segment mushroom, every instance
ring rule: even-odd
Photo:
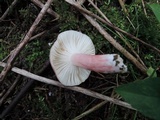
[[[51,48],[50,53],[50,62],[53,69],[58,79],[63,85],[67,86],[71,86],[78,85],[85,81],[88,78],[91,71],[99,72],[104,73],[115,73],[120,72],[122,73],[127,72],[127,66],[123,64],[123,59],[117,54],[115,54],[95,55],[95,48],[93,44],[91,39],[86,35],[80,32],[72,30],[68,30],[68,31],[63,32],[58,35],[57,39]]]

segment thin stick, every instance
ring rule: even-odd
[[[100,103],[90,109],[86,111],[74,118],[71,120],[78,120],[93,112],[95,111],[107,103],[107,101],[104,101]]]
[[[14,0],[12,3],[7,9],[2,16],[1,15],[0,21],[4,20],[7,15],[12,8],[13,10],[13,8],[16,4],[18,1],[19,0]]]
[[[135,40],[147,46],[148,47],[152,48],[154,50],[160,54],[160,50],[157,48],[151,45],[136,37],[129,33],[128,33],[125,31],[119,28],[112,24],[111,24],[105,20],[95,14],[90,11],[89,11],[86,9],[85,9],[74,1],[75,0],[64,0],[75,7],[80,11],[88,15],[93,17],[102,22],[106,24],[110,27],[122,33]]]
[[[58,20],[60,16],[58,16],[60,15],[55,12],[50,8],[48,8],[47,13],[48,13],[55,17],[54,21],[55,20]],[[44,5],[41,1],[37,0],[31,0],[32,2],[41,8],[43,8]]]
[[[0,97],[4,96],[2,95],[5,94],[6,91],[7,90],[3,89],[0,94]]]
[[[113,24],[111,22],[102,12],[92,1],[93,0],[88,0],[91,5],[95,8],[104,19],[111,24]]]
[[[124,1],[120,0],[118,0],[120,5],[126,16],[130,16],[129,15],[126,8],[125,9]]]
[[[18,82],[20,78],[20,76],[19,74],[17,78],[16,78],[11,86],[5,94],[6,95],[2,95],[4,96],[0,99],[0,107],[2,105],[3,101],[7,98],[10,93],[10,91],[11,93],[13,89],[14,89]]]
[[[141,0],[144,12],[144,13],[147,17],[147,13],[146,10],[144,0]]]
[[[124,41],[124,37],[122,36],[120,32],[116,31],[116,32],[119,36],[126,44],[131,50],[142,64],[145,66],[144,62],[143,62],[139,56],[134,50],[132,46],[127,42]],[[105,20],[111,24],[113,24],[111,22],[102,12],[91,0],[88,0],[91,4],[99,13]]]
[[[28,42],[30,39],[34,31],[42,18],[46,12],[52,2],[52,0],[48,0],[38,15],[34,22],[30,28],[28,32],[22,41],[16,48],[12,54],[10,56],[7,62],[7,64],[4,68],[0,75],[0,83],[2,83],[5,77],[11,68],[14,61],[18,55],[24,47]]]
[[[70,87],[62,85],[60,82],[50,79],[40,76],[34,74],[23,69],[20,69],[16,67],[12,67],[12,69],[11,70],[16,73],[29,78],[36,80],[40,82],[42,82],[48,84],[54,85],[60,87],[68,89],[79,92],[92,97],[104,100],[115,104],[118,105],[134,110],[135,110],[131,105],[125,102],[121,101],[117,99],[112,98],[96,92],[80,87]],[[0,66],[5,67],[7,64],[3,62],[0,62]]]
[[[122,0],[118,0],[121,7],[124,12],[124,14],[129,22],[133,28],[134,30],[135,28],[129,17],[129,15],[126,8],[125,7],[124,2]]]
[[[47,30],[43,31],[37,34],[32,37],[31,37],[29,41],[33,40],[38,37],[39,37],[48,31],[45,31]]]

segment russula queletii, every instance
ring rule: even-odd
[[[127,66],[123,64],[123,59],[117,54],[113,54],[95,55],[95,48],[93,44],[91,39],[86,35],[80,32],[72,30],[68,30],[68,31],[63,32],[58,35],[57,39],[51,48],[50,53],[50,62],[53,69],[58,79],[63,85],[67,86],[71,86],[78,85],[85,81],[88,78],[91,71],[99,72],[104,73],[115,73],[119,72],[123,73],[127,71]]]

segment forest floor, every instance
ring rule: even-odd
[[[1,117],[5,120],[16,120],[20,119],[39,120],[68,120],[72,119],[93,120],[149,120],[149,119],[137,111],[120,106],[113,103],[107,102],[97,98],[58,86],[42,83],[16,73],[9,71],[0,87],[0,98],[4,97],[6,92],[15,84],[15,87],[9,93],[1,103],[0,108]],[[53,15],[46,13],[40,22],[33,31],[32,38],[22,49],[14,61],[13,66],[23,69],[35,74],[58,81],[49,63],[49,54],[51,45],[57,38],[58,34],[66,30],[76,30],[86,34],[92,39],[96,49],[96,54],[102,54],[117,53],[121,55],[128,68],[128,72],[123,74],[103,74],[92,72],[87,80],[78,86],[119,100],[124,100],[115,92],[115,88],[120,85],[135,81],[136,80],[145,78],[147,74],[144,74],[143,68],[139,67],[129,59],[119,50],[104,38],[94,26],[90,24],[77,8],[74,7],[63,0],[53,0],[50,8],[57,13]],[[94,3],[111,22],[113,24],[117,27],[153,46],[160,49],[160,25],[151,10],[147,4],[154,1],[148,0],[145,3],[145,9],[140,0],[130,1],[123,2],[124,6],[120,4],[118,0],[94,0]],[[35,4],[34,0],[19,0],[7,14],[3,20],[0,20],[0,61],[7,62],[8,57],[15,51],[13,51],[24,38],[35,20],[41,9],[40,7]],[[119,44],[134,56],[143,66],[157,68],[159,59],[159,53],[153,49],[125,34],[120,33],[120,35],[111,27],[96,18],[94,18]],[[0,17],[4,14],[14,0],[0,0]],[[89,1],[86,0],[82,6],[92,12],[101,17],[97,10],[92,5]],[[0,67],[0,71],[2,71],[4,67]],[[87,110],[91,110],[90,112],[86,113]],[[43,4],[45,0],[41,0]]]

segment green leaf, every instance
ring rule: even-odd
[[[160,120],[160,113],[159,115],[160,109],[160,78],[156,77],[157,78],[148,78],[144,80],[135,81],[135,82],[120,86],[117,89],[116,87],[116,92],[121,95],[124,99],[140,112],[146,116],[152,118],[156,120]]]
[[[159,22],[160,22],[160,5],[155,3],[151,4],[148,5],[150,6],[152,10]]]
[[[147,69],[147,75],[151,77],[157,77],[157,73],[156,73],[155,69],[152,68],[152,67],[149,67],[148,71]]]

